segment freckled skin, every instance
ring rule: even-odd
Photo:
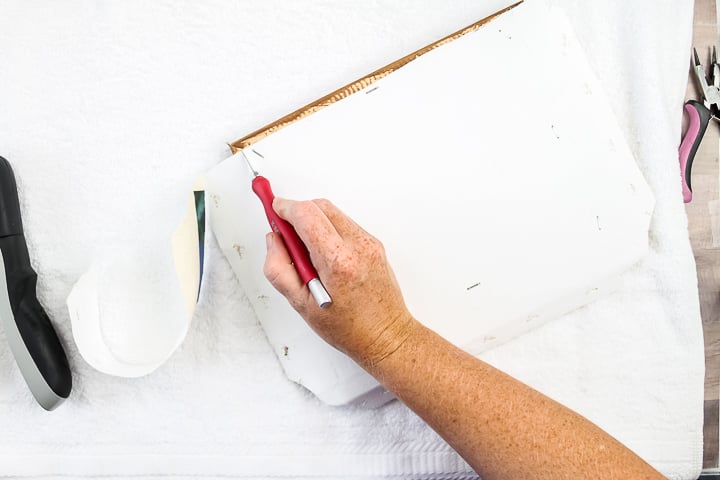
[[[323,339],[355,360],[433,428],[486,480],[503,479],[578,479],[582,478],[659,479],[665,478],[615,439],[588,420],[524,384],[457,348],[418,322],[407,309],[381,242],[366,232],[326,199],[300,202],[276,198],[273,207],[280,216],[292,224],[307,247],[312,261],[334,302],[327,309],[320,309],[299,277],[280,238],[272,232],[267,235],[268,251],[264,269],[265,276]]]

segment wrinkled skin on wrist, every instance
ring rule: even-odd
[[[329,307],[320,309],[295,269],[280,236],[274,232],[267,235],[267,255],[264,268],[265,276],[276,289],[285,296],[293,307],[324,340],[365,366],[374,365],[393,353],[407,338],[415,323],[406,307],[394,274],[387,260],[382,243],[364,230],[327,200],[295,201],[276,198],[273,207],[278,214],[292,225],[308,249],[311,260],[333,301]]]

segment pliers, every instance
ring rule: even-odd
[[[705,70],[700,61],[697,51],[693,48],[694,64],[693,69],[702,92],[703,102],[692,100],[686,102],[684,108],[689,117],[689,126],[679,148],[679,157],[682,182],[683,198],[685,203],[689,203],[692,199],[691,180],[691,170],[694,158],[711,118],[720,119],[720,66],[717,61],[717,53],[713,45],[710,72],[710,78],[706,76]]]

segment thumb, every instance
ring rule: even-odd
[[[299,311],[306,305],[309,299],[309,293],[296,270],[282,239],[278,234],[271,232],[266,235],[267,254],[264,265],[264,275],[276,290],[286,297],[292,306]]]

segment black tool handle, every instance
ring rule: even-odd
[[[37,276],[31,264],[23,230],[16,184],[12,168],[7,160],[0,156],[0,250],[2,254],[8,298],[17,329],[29,356],[40,374],[46,385],[36,385],[37,381],[28,371],[33,365],[25,365],[21,357],[26,353],[16,351],[20,346],[10,338],[13,353],[31,390],[43,407],[54,408],[53,404],[43,403],[36,392],[47,386],[61,399],[68,398],[72,387],[72,377],[66,354],[49,318],[36,296],[36,288]],[[6,332],[10,337],[12,333]]]

